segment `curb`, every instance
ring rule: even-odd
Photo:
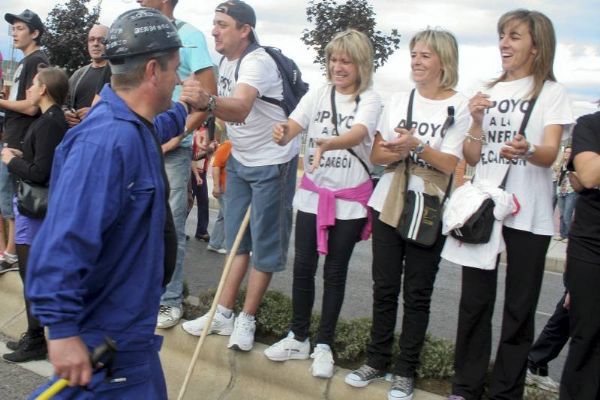
[[[333,379],[320,379],[312,377],[309,371],[311,360],[276,363],[269,360],[262,354],[267,345],[256,343],[253,350],[249,352],[240,352],[227,349],[228,337],[214,335],[207,337],[186,392],[185,399],[254,400],[304,400],[308,399],[331,400],[359,399],[364,400],[379,400],[387,398],[389,383],[385,382],[374,383],[363,389],[354,388],[344,383],[344,376],[351,371],[337,367]],[[169,329],[156,331],[165,338],[160,354],[170,399],[176,399],[199,338],[186,334],[179,325]],[[7,272],[0,276],[0,294],[3,306],[0,310],[0,332],[15,339],[26,329],[26,318],[20,276],[15,272]],[[416,389],[413,400],[440,400],[444,397]]]

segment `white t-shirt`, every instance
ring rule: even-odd
[[[496,104],[484,114],[483,126],[488,144],[482,147],[481,159],[476,168],[475,179],[485,179],[494,185],[500,185],[510,162],[500,156],[500,151],[506,141],[512,139],[519,129],[529,101],[525,99],[533,86],[533,78],[529,76],[515,81],[497,83],[494,87],[481,89],[482,92],[490,95],[490,100]],[[509,216],[504,221],[505,226],[542,235],[553,235],[554,230],[552,200],[552,168],[536,166],[524,160],[519,160],[511,167],[507,180],[506,191],[515,195],[521,207],[516,216]],[[556,82],[546,81],[535,105],[525,131],[526,140],[535,145],[541,145],[545,126],[555,124],[564,125],[563,134],[568,133],[568,125],[574,123],[570,100],[564,87]]]
[[[469,129],[470,115],[468,109],[468,98],[460,93],[456,93],[452,96],[443,100],[433,100],[422,97],[416,89],[415,92],[412,114],[412,126],[416,128],[414,135],[433,149],[462,158],[462,147],[465,132]],[[399,125],[404,127],[406,123],[410,91],[394,95],[384,110],[377,129],[383,140],[387,141],[395,138],[399,135],[393,130]],[[389,171],[381,177],[369,202],[370,206],[377,211],[381,212],[391,185],[393,173]],[[424,183],[421,177],[412,175],[409,180],[408,189],[420,192],[424,192]],[[455,121],[446,132],[442,132],[442,127],[448,115],[448,107],[453,107]],[[416,154],[411,153],[412,161],[428,168],[434,168],[419,158]],[[447,188],[439,188],[443,191]]]
[[[279,146],[272,139],[272,129],[275,124],[287,120],[285,113],[279,106],[261,100],[257,97],[249,114],[243,123],[227,122],[227,130],[228,136],[232,143],[232,155],[242,164],[248,167],[280,164],[287,162],[298,154],[298,139],[293,140],[285,146]],[[224,59],[219,68],[218,94],[222,97],[231,97],[235,90],[236,84],[245,83],[255,88],[258,92],[258,96],[264,96],[282,100],[282,80],[274,60],[263,49],[259,48],[246,55],[242,60],[238,73],[237,83],[235,77],[235,71],[238,61]]]
[[[314,172],[309,172],[316,146],[314,140],[318,138],[328,138],[334,134],[334,127],[331,117],[332,113],[331,100],[331,85],[325,85],[314,90],[310,90],[302,99],[290,117],[307,131],[305,146],[304,169],[306,176],[319,187],[335,190],[356,187],[371,177],[357,158],[345,149],[328,151],[323,154],[320,165]],[[367,166],[371,170],[372,166],[369,160],[375,130],[382,107],[381,98],[377,93],[370,89],[360,94],[358,104],[352,95],[346,95],[335,92],[335,99],[338,118],[338,134],[342,135],[350,130],[353,125],[358,124],[364,125],[368,129],[368,134],[360,144],[352,148],[355,153]],[[363,218],[367,216],[367,210],[358,202],[336,199],[336,218],[345,220]],[[294,199],[294,206],[304,212],[316,214],[318,203],[318,194],[300,188],[296,193]]]

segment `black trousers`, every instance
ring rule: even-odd
[[[359,239],[367,218],[347,220],[336,220],[334,226],[329,229],[328,242],[328,253],[325,257],[323,273],[324,285],[321,318],[316,343],[321,344],[326,344],[333,348],[336,327],[345,294],[346,280],[349,261],[356,243]],[[293,317],[291,327],[296,339],[303,341],[308,337],[315,294],[315,278],[319,256],[317,249],[316,215],[299,211],[296,218],[295,241],[295,253],[293,277]]]
[[[600,261],[596,260],[592,263],[572,258],[567,250],[567,266],[566,277],[567,289],[570,293],[571,301],[570,312],[571,339],[569,351],[562,375],[560,396],[560,400],[600,400]]]
[[[489,389],[489,399],[511,400],[523,398],[527,358],[534,336],[535,313],[545,266],[545,257],[551,237],[504,227],[503,234],[507,250],[507,267],[505,287],[505,298],[500,342],[498,347]],[[491,354],[492,324],[492,316],[496,297],[497,279],[497,267],[493,270],[484,270],[463,266],[463,276],[455,354],[455,375],[453,379],[453,393],[464,397],[468,400],[481,398]]]
[[[367,364],[376,369],[387,370],[392,362],[392,351],[401,283],[403,288],[404,311],[399,345],[400,351],[393,370],[395,374],[406,377],[414,377],[419,361],[429,320],[431,298],[436,275],[439,269],[440,255],[446,238],[441,235],[433,247],[425,248],[405,242],[396,232],[395,228],[380,221],[378,212],[374,212],[373,233],[372,241],[373,255],[372,273],[373,279],[373,319],[370,343],[367,348]]]
[[[200,176],[202,180],[201,184],[198,183],[194,174],[191,174],[191,184],[193,196],[196,200],[197,210],[197,225],[195,235],[197,237],[208,234],[209,212],[209,208],[208,187],[206,179],[206,172],[202,172]]]
[[[548,363],[553,360],[559,355],[569,338],[569,313],[564,307],[566,292],[557,303],[555,310],[537,339],[529,351],[528,360],[528,367],[538,375],[548,376]]]
[[[16,245],[17,254],[19,261],[19,274],[21,278],[23,283],[23,287],[25,288],[26,282],[27,267],[30,245],[20,244]],[[44,331],[42,326],[39,320],[32,315],[31,310],[31,304],[24,295],[25,299],[26,313],[28,325],[28,330],[31,334],[36,335],[43,335]]]

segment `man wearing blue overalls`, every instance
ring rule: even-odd
[[[50,202],[45,222],[32,246],[26,288],[33,312],[48,329],[48,352],[57,379],[68,379],[69,387],[57,394],[56,399],[167,399],[166,387],[158,353],[163,339],[154,333],[162,288],[173,268],[176,245],[168,202],[168,191],[160,144],[185,131],[188,104],[195,105],[200,84],[186,82],[178,103],[171,103],[171,93],[179,80],[176,73],[181,43],[174,25],[157,10],[143,8],[128,11],[118,17],[110,28],[106,42],[106,56],[112,69],[112,81],[100,93],[101,101],[94,106],[82,123],[69,131],[56,151],[50,184]],[[90,350],[102,343],[105,337],[113,338],[118,348],[111,368],[94,372],[89,357]],[[47,385],[38,390],[34,397],[45,389]]]

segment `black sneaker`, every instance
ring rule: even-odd
[[[4,262],[0,263],[0,274],[2,274],[9,271],[17,271],[18,269],[18,262],[15,262],[11,263],[7,261],[2,261]]]
[[[356,370],[346,375],[344,382],[354,387],[366,387],[370,383],[377,380],[383,379],[385,376],[385,372],[371,367],[365,364]]]
[[[17,346],[16,350],[14,352],[5,354],[1,357],[6,361],[14,363],[18,363],[36,360],[44,360],[47,356],[47,348],[45,338],[43,335],[39,336],[31,336],[26,333],[19,342],[16,342]]]

